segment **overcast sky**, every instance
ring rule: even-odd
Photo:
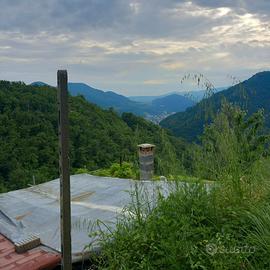
[[[0,79],[24,81],[28,83],[39,80],[56,85],[56,70],[60,68],[68,69],[70,81],[86,83],[97,88],[110,90],[127,95],[154,95],[177,90],[184,90],[187,85],[180,85],[181,77],[188,73],[202,73],[216,86],[226,86],[233,83],[231,75],[242,81],[258,71],[269,70],[270,60],[270,0],[201,0],[191,1],[167,0],[0,0]]]

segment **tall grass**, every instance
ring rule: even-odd
[[[178,182],[174,184],[174,190],[167,199],[163,196],[161,191],[155,191],[154,194],[150,194],[141,189],[135,189],[132,195],[132,202],[118,219],[115,230],[100,233],[99,243],[101,247],[101,254],[96,259],[95,263],[99,269],[237,269],[269,269],[270,260],[266,255],[269,248],[270,234],[269,224],[270,220],[270,215],[264,215],[265,219],[258,219],[258,214],[253,210],[254,204],[261,205],[265,202],[269,193],[267,182],[265,178],[261,178],[255,191],[253,185],[246,189],[246,184],[243,179],[239,180],[243,200],[238,200],[238,191],[228,187],[228,182],[213,184],[192,183],[184,185]],[[265,258],[258,256],[260,250],[264,250]],[[263,242],[265,233],[268,238]],[[155,202],[153,205],[153,197]]]
[[[238,269],[270,269],[270,200],[270,160],[265,150],[267,138],[260,129],[263,115],[259,112],[249,118],[245,118],[245,112],[226,104],[211,126],[206,127],[202,140],[202,144],[196,147],[194,162],[197,175],[214,181],[208,183],[198,180],[184,184],[178,180],[172,181],[173,189],[168,197],[164,196],[162,190],[151,190],[135,189],[131,195],[132,202],[118,219],[113,230],[100,230],[98,240],[101,247],[101,254],[96,258],[95,262],[97,269],[218,269]]]

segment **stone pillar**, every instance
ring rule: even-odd
[[[154,170],[154,151],[155,145],[151,144],[142,144],[138,145],[139,152],[140,172],[140,179],[143,180],[151,180],[153,176]]]

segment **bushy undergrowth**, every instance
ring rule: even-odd
[[[263,117],[261,111],[250,118],[246,119],[243,112],[226,105],[217,117],[212,126],[206,127],[202,143],[198,146],[195,160],[197,168],[201,170],[201,176],[216,180],[211,182],[199,181],[186,183],[175,181],[176,188],[167,199],[158,192],[154,198],[159,198],[155,208],[148,207],[153,204],[146,195],[137,190],[133,195],[133,203],[117,221],[116,228],[108,233],[100,230],[98,234],[100,239],[101,253],[96,259],[96,265],[98,269],[211,269],[225,269],[229,270],[248,269],[270,269],[270,257],[268,256],[270,249],[270,189],[269,185],[270,173],[270,161],[265,147],[268,142],[268,136],[263,136],[260,130]]]
[[[133,203],[129,209],[129,215],[125,214],[117,221],[116,230],[109,233],[99,232],[102,254],[97,258],[96,263],[99,269],[232,269],[270,269],[270,260],[266,255],[270,248],[270,221],[269,214],[261,216],[262,212],[270,209],[265,203],[269,189],[261,186],[257,188],[257,192],[251,192],[239,182],[245,199],[238,201],[236,193],[222,184],[209,186],[196,183],[184,186],[180,185],[167,199],[159,195],[158,206],[149,213],[149,208],[143,207],[150,204],[141,195],[136,193]],[[266,236],[265,242],[261,240]]]
[[[90,174],[97,175],[97,176],[114,177],[122,178],[137,179],[139,178],[139,173],[138,169],[134,166],[134,164],[126,162],[121,163],[123,164],[115,163],[113,163],[109,168],[101,169],[94,171],[90,172]]]

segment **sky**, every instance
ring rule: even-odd
[[[0,0],[0,79],[30,83],[34,81],[42,81],[56,86],[56,69],[68,69],[69,81],[86,83],[99,89],[112,90],[123,95],[157,95],[169,92],[196,89],[196,84],[191,80],[181,84],[181,78],[187,74],[202,74],[217,87],[232,85],[235,81],[247,79],[258,71],[269,70],[270,60],[270,0],[197,0],[191,1],[169,0],[22,0]]]

